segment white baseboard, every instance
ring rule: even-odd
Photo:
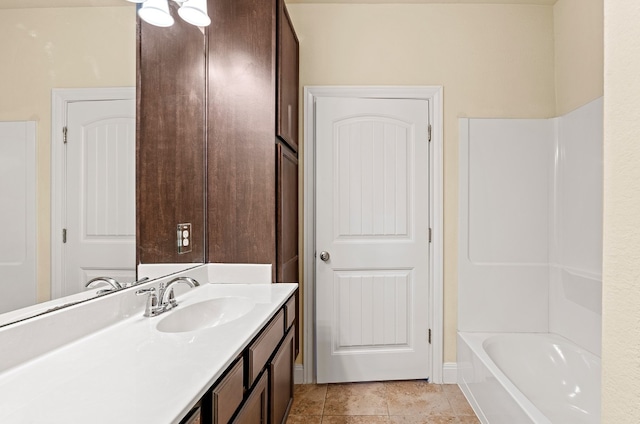
[[[457,384],[457,376],[458,372],[457,367],[457,362],[449,362],[443,364],[443,368],[442,379],[444,384]]]
[[[295,364],[294,367],[294,384],[303,384],[305,383],[304,378],[304,365],[302,364]]]

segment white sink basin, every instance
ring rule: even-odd
[[[170,333],[175,333],[193,331],[218,326],[230,322],[243,316],[252,310],[255,304],[254,300],[244,297],[223,297],[204,301],[183,307],[179,306],[174,310],[167,312],[167,315],[161,319],[156,327],[158,331]]]

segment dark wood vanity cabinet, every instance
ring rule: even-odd
[[[297,337],[296,333],[298,292],[297,290],[259,332],[207,393],[181,422],[181,424],[284,424],[293,401],[294,385],[294,363],[296,355]]]

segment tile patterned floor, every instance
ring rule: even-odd
[[[457,386],[429,384],[424,381],[394,381],[386,382],[310,385],[296,385],[293,404],[286,424],[376,424],[380,423],[399,424],[480,424],[472,409]]]

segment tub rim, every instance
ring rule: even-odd
[[[533,422],[537,424],[552,424],[554,423],[535,405],[521,391],[502,371],[494,361],[490,358],[483,345],[484,341],[493,336],[518,336],[527,335],[543,337],[556,337],[575,345],[572,341],[554,333],[542,332],[462,332],[458,331],[458,335],[467,345],[472,352],[495,378],[502,387],[512,397],[514,401]],[[468,385],[463,376],[460,380],[466,385]],[[477,406],[481,409],[480,405]]]

